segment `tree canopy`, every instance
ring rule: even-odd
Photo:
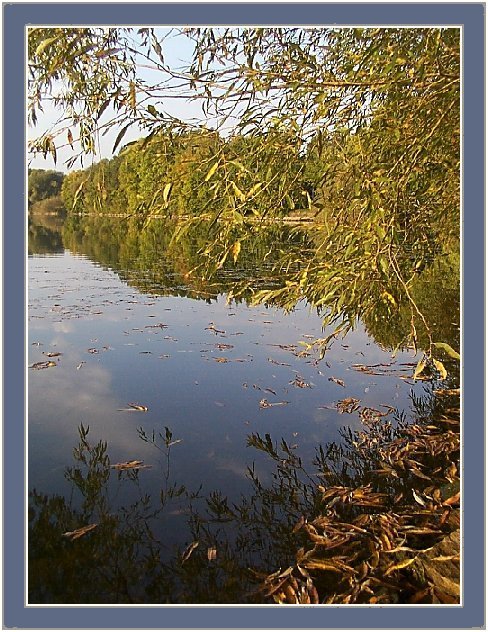
[[[97,153],[98,137],[113,128],[119,130],[112,150],[120,149],[126,131],[136,125],[144,136],[131,160],[121,159],[117,174],[133,184],[134,196],[143,195],[141,212],[165,212],[172,194],[195,204],[197,219],[210,219],[208,243],[203,252],[215,268],[228,257],[237,257],[250,232],[297,203],[318,219],[317,251],[295,264],[282,287],[255,294],[258,301],[278,300],[290,307],[302,297],[326,309],[326,320],[348,326],[376,309],[379,294],[388,318],[405,298],[410,305],[411,343],[427,336],[429,358],[435,348],[429,324],[410,292],[417,275],[439,255],[459,248],[460,190],[460,49],[459,28],[192,28],[166,31],[150,28],[38,28],[29,30],[29,114],[34,125],[45,100],[51,98],[63,113],[59,124],[31,142],[30,151],[56,156],[60,143],[73,146],[72,166],[78,154]],[[191,41],[194,56],[185,68],[176,68],[166,61],[169,42],[176,37]],[[181,99],[197,101],[203,112],[200,122],[181,120],[165,111],[167,101]],[[173,160],[172,169],[161,168],[162,161],[147,158],[160,152],[168,162],[168,152],[187,152],[198,168],[186,169],[184,160]],[[100,200],[109,193],[100,185]],[[285,254],[280,268],[289,269]],[[191,138],[199,138],[194,149]]]

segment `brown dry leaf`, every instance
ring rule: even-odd
[[[191,555],[194,550],[199,546],[199,541],[193,541],[185,550],[182,555],[181,563],[185,562]]]
[[[147,406],[136,403],[128,403],[128,406],[133,409],[139,411],[146,412],[148,411],[148,407]]]
[[[394,572],[394,571],[402,569],[407,567],[411,565],[416,559],[416,557],[412,558],[409,558],[401,561],[392,565],[385,571],[384,575],[387,576]]]
[[[207,550],[207,557],[209,561],[215,560],[217,556],[217,549],[212,547],[209,547]]]
[[[111,465],[111,468],[119,470],[124,470],[133,469],[135,470],[149,468],[153,466],[149,465],[143,465],[144,462],[139,460],[134,460],[126,462],[118,463]]]
[[[333,377],[329,377],[328,380],[333,382],[345,388],[345,384],[344,381],[338,378]]]
[[[305,382],[298,374],[294,380],[289,382],[291,384],[299,388],[310,388],[312,387],[310,383]]]
[[[95,523],[80,528],[73,531],[69,531],[62,534],[62,537],[66,537],[72,541],[77,539],[96,528],[98,525]]]
[[[303,514],[292,530],[292,533],[296,533],[297,532],[305,525],[306,521],[305,516],[304,518]]]
[[[460,492],[459,492],[452,496],[443,502],[443,505],[453,506],[454,505],[458,505],[460,500]]]
[[[227,358],[223,357],[217,357],[213,359],[219,363],[226,363],[230,361]]]
[[[346,413],[350,414],[359,408],[358,404],[360,403],[360,399],[350,398],[346,398],[337,402],[336,407],[340,414]]]
[[[425,506],[426,503],[420,495],[419,496],[413,488],[412,490],[412,494],[416,502],[422,506]]]
[[[53,367],[58,365],[55,362],[51,361],[46,361],[42,362],[37,362],[30,366],[29,368],[35,369],[38,370]]]
[[[280,362],[271,358],[266,359],[271,363],[280,366],[287,366],[287,367],[291,366],[290,364],[286,363]]]
[[[60,352],[43,352],[43,356],[44,355],[50,358],[55,357],[61,356],[63,354]]]

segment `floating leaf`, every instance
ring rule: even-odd
[[[111,465],[111,468],[119,470],[125,470],[132,469],[136,470],[148,468],[153,467],[150,465],[144,465],[142,460],[133,460],[126,462],[118,463]]]
[[[45,355],[50,358],[53,357],[61,356],[63,354],[60,352],[43,352],[43,355]]]
[[[385,576],[387,576],[394,572],[394,571],[399,570],[405,568],[409,566],[414,562],[415,562],[416,558],[408,558],[392,565],[385,571]]]
[[[343,380],[333,377],[329,377],[328,380],[333,382],[345,388],[345,384]]]
[[[42,362],[37,362],[30,366],[29,368],[35,369],[38,370],[47,368],[57,366],[55,362],[51,361],[46,361]]]
[[[128,406],[133,409],[139,411],[147,412],[148,411],[148,407],[147,406],[136,403],[128,403]]]
[[[72,541],[77,539],[96,528],[98,525],[95,523],[80,528],[73,531],[69,531],[62,534],[62,536],[67,538]]]
[[[194,541],[186,548],[182,555],[181,563],[182,561],[182,563],[186,561],[191,555],[194,550],[199,546],[199,541]]]
[[[417,503],[423,506],[425,506],[425,503],[423,499],[418,495],[414,489],[412,489],[412,493],[414,498]]]

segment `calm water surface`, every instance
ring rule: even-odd
[[[413,353],[398,353],[393,361],[391,352],[379,348],[360,325],[343,339],[338,340],[320,363],[312,353],[299,355],[313,338],[324,336],[321,318],[302,303],[288,315],[278,308],[250,307],[243,303],[227,302],[225,294],[199,299],[182,296],[181,282],[166,285],[160,292],[141,292],[130,281],[142,272],[131,273],[130,266],[122,272],[70,251],[41,254],[30,248],[28,297],[29,309],[29,366],[50,360],[55,366],[28,370],[28,490],[69,500],[73,507],[82,507],[82,499],[65,475],[66,466],[73,465],[72,448],[78,444],[80,424],[88,428],[90,442],[105,441],[110,464],[139,460],[152,467],[131,475],[111,470],[106,490],[111,512],[138,500],[142,493],[159,500],[162,490],[174,484],[206,495],[217,489],[232,501],[249,491],[248,467],[253,464],[263,483],[271,478],[272,467],[267,456],[247,445],[249,433],[269,434],[275,440],[285,439],[307,463],[312,461],[318,444],[341,440],[337,430],[344,426],[359,428],[359,416],[338,412],[337,403],[352,397],[373,408],[389,406],[408,411],[411,391],[423,388],[404,378],[412,373]],[[192,540],[186,522],[185,504],[180,497],[171,500],[152,528],[168,548],[186,546]],[[165,436],[167,427],[172,432],[170,462],[165,451],[141,440],[141,433]],[[370,375],[353,369],[353,365],[377,365],[382,363],[393,371],[384,375]],[[147,407],[147,412],[130,408],[132,402]]]

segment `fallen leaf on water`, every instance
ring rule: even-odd
[[[141,469],[150,468],[153,466],[149,465],[143,465],[144,462],[139,460],[133,460],[126,462],[118,463],[111,465],[111,468],[119,470],[124,470],[133,469],[137,470]]]
[[[230,361],[227,358],[223,357],[217,357],[213,359],[219,363],[226,363]]]
[[[305,382],[298,374],[294,380],[289,382],[291,384],[299,388],[312,388],[312,384]]]
[[[29,368],[35,369],[37,370],[57,366],[55,362],[51,361],[45,361],[43,362],[37,362],[30,366]]]
[[[289,402],[287,401],[275,402],[271,403],[267,400],[263,398],[259,403],[259,407],[262,408],[267,408],[275,406],[280,406],[289,404]]]
[[[343,387],[345,387],[345,384],[343,380],[333,377],[329,377],[328,380],[333,382]]]
[[[409,566],[414,562],[415,562],[416,558],[414,557],[415,558],[411,558],[403,560],[390,566],[385,572],[385,576],[387,576],[392,573],[396,570],[399,570],[405,568]]]
[[[147,406],[135,403],[128,403],[128,406],[135,410],[144,412],[148,411],[148,407]]]
[[[416,502],[422,506],[425,506],[425,502],[412,488],[412,493],[414,498]]]
[[[360,403],[360,399],[352,398],[353,397],[341,400],[337,402],[336,407],[340,414],[346,413],[350,414],[359,408],[358,404]]]
[[[217,556],[217,549],[212,547],[209,547],[207,550],[207,557],[209,561],[215,560]]]
[[[53,357],[61,356],[63,354],[60,352],[42,352],[43,354],[44,355],[50,358]]]
[[[62,536],[67,538],[72,541],[77,539],[96,528],[98,525],[95,523],[80,528],[73,531],[69,531],[62,534]]]
[[[444,501],[443,504],[444,505],[452,506],[453,505],[458,505],[460,500],[460,492],[458,492],[458,493]]]
[[[291,366],[290,364],[282,362],[280,362],[271,358],[267,358],[268,362],[272,363],[279,366],[287,366],[287,367]]]
[[[182,555],[181,563],[185,562],[190,556],[195,549],[199,546],[199,541],[194,541],[186,548]]]
[[[214,332],[216,334],[224,334],[226,333],[225,330],[220,330],[215,327],[214,323],[210,323],[208,327],[205,328],[205,330],[209,330]]]

